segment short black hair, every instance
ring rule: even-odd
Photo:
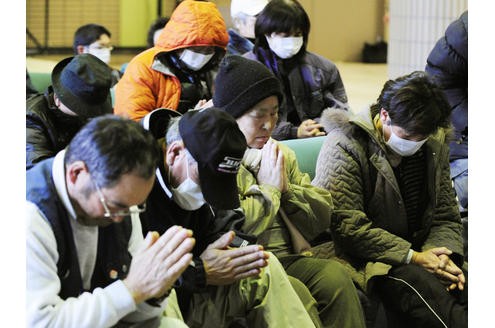
[[[424,71],[416,71],[406,75],[386,82],[376,103],[371,106],[371,114],[374,116],[379,113],[382,108],[387,111],[394,125],[401,127],[411,134],[425,136],[427,136],[437,131],[438,128],[450,128],[450,107],[443,92]]]
[[[300,3],[296,0],[271,0],[258,15],[255,24],[255,47],[260,47],[265,49],[269,48],[265,35],[270,35],[273,33],[283,33],[292,34],[299,32],[302,34],[304,43],[302,49],[299,53],[304,53],[306,49],[310,28],[310,21],[306,12]]]
[[[154,34],[157,30],[162,29],[163,29],[168,22],[169,21],[169,17],[160,17],[154,21],[150,26],[147,35],[147,47],[150,48],[154,46],[153,37],[154,39]]]
[[[140,124],[129,119],[110,114],[90,120],[74,137],[67,148],[64,161],[66,166],[76,161],[83,161],[95,182],[101,187],[111,187],[116,184],[124,174],[133,173],[144,179],[149,179],[155,171],[158,163],[160,151],[157,142],[150,132],[144,129]]]
[[[74,35],[74,41],[73,45],[74,53],[77,54],[78,52],[76,47],[80,45],[87,46],[98,40],[102,36],[100,35],[106,34],[111,39],[111,34],[108,29],[100,25],[96,24],[87,24],[82,26],[77,29]]]

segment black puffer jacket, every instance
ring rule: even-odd
[[[461,16],[447,27],[445,34],[436,44],[427,58],[427,64],[425,69],[444,90],[446,96],[452,109],[452,122],[454,127],[455,139],[450,144],[450,160],[468,157],[468,13],[466,10]]]
[[[40,94],[33,96],[26,101],[26,170],[30,169],[35,164],[44,159],[52,157],[67,146],[73,137],[80,129],[86,121],[76,116],[70,116],[61,112],[53,103],[53,93],[51,85],[45,92],[45,94]]]

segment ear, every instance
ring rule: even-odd
[[[74,186],[78,181],[88,179],[89,177],[89,172],[86,165],[83,161],[75,161],[67,166],[66,171],[66,178],[68,187],[70,186]]]
[[[84,52],[84,47],[83,45],[79,45],[75,48],[77,49],[77,54],[83,54]]]
[[[184,145],[182,141],[175,141],[173,142],[167,146],[165,158],[168,165],[171,166],[174,164],[182,150],[185,149]]]
[[[389,116],[387,111],[385,109],[381,108],[380,111],[380,118],[383,124],[386,125],[390,125],[390,120],[387,120]]]

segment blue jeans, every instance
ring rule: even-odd
[[[459,203],[465,209],[467,209],[468,203],[468,158],[462,159],[458,159],[450,162],[450,166],[451,176]]]

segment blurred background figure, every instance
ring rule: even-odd
[[[168,22],[169,21],[169,17],[160,17],[157,19],[151,24],[147,34],[147,48],[152,48],[156,43],[160,34],[165,26]]]
[[[111,41],[111,32],[103,26],[96,24],[87,24],[78,28],[75,33],[73,47],[75,55],[79,54],[88,53],[93,55],[98,58],[106,64],[109,65],[111,58],[111,52],[113,48]],[[113,69],[111,70],[112,82],[112,87],[117,83],[122,75],[119,70]]]
[[[230,8],[232,22],[235,28],[228,28],[229,42],[227,46],[227,55],[242,55],[247,52],[252,50],[254,46],[255,36],[255,23],[257,15],[262,11],[268,2],[268,0],[231,0],[231,10]]]
[[[443,90],[452,110],[451,117],[455,135],[455,139],[449,143],[450,151],[450,159],[451,173],[458,200],[461,207],[461,212],[467,210],[468,204],[468,98],[468,13],[466,10],[460,17],[449,25],[443,37],[439,39],[429,55],[427,59],[426,71]]]

